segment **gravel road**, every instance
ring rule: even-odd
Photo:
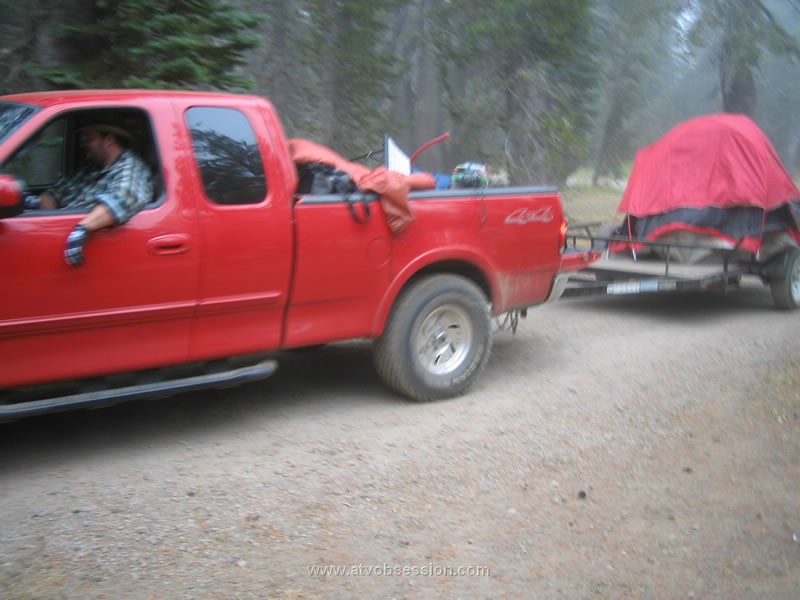
[[[374,373],[367,344],[349,343],[280,357],[280,369],[273,379],[246,387],[90,411],[66,413],[0,425],[0,597],[5,599],[360,598],[800,598],[800,497],[800,393],[774,398],[764,386],[764,377],[800,356],[800,314],[773,310],[768,289],[749,286],[730,296],[700,295],[569,300],[531,310],[515,336],[498,332],[490,364],[475,387],[463,398],[422,405],[401,401],[384,390]]]

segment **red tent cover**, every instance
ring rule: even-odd
[[[288,141],[290,154],[295,164],[319,163],[333,167],[347,173],[360,190],[373,192],[379,195],[382,209],[388,225],[393,234],[398,235],[414,220],[414,215],[408,200],[409,190],[433,189],[437,186],[434,177],[428,173],[416,173],[406,175],[389,170],[383,166],[372,169],[361,164],[349,161],[329,148],[306,139],[295,138]]]
[[[651,145],[638,151],[628,183],[618,209],[628,217],[622,231],[636,239],[652,240],[672,231],[687,231],[706,234],[731,241],[746,238],[743,248],[756,251],[760,243],[759,231],[766,222],[783,219],[797,239],[797,204],[800,194],[769,139],[749,117],[736,114],[715,114],[694,118],[679,124]]]

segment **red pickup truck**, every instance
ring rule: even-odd
[[[216,386],[223,387],[268,376],[276,369],[276,351],[357,338],[374,339],[376,371],[390,388],[414,400],[432,400],[461,394],[475,379],[487,362],[491,345],[491,317],[535,305],[560,295],[564,271],[584,267],[592,255],[564,255],[566,223],[556,189],[527,187],[413,191],[408,197],[415,219],[400,235],[394,235],[381,215],[379,197],[369,193],[298,195],[298,173],[277,114],[270,102],[260,97],[215,93],[98,90],[16,94],[0,98],[0,281],[0,420]],[[39,194],[86,161],[75,132],[83,122],[108,111],[124,119],[141,156],[149,163],[157,186],[151,203],[122,226],[95,232],[85,248],[86,264],[76,269],[63,261],[64,241],[86,210],[23,210],[23,198]],[[353,202],[369,206],[372,219],[354,219]]]

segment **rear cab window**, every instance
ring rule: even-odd
[[[233,108],[217,107],[192,107],[186,111],[186,122],[191,134],[194,154],[201,176],[206,197],[215,204],[228,205],[257,204],[265,200],[267,193],[267,183],[264,166],[254,129],[244,113]]]

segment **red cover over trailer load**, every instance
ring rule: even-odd
[[[678,125],[654,143],[638,152],[618,212],[627,216],[618,232],[636,240],[658,240],[670,235],[673,239],[687,241],[699,236],[715,238],[721,247],[731,248],[737,245],[742,250],[758,254],[768,237],[763,234],[769,229],[788,234],[795,243],[799,241],[798,224],[800,194],[769,139],[749,117],[736,114],[717,114],[694,118]],[[698,254],[684,253],[676,257],[693,259]],[[677,231],[692,234],[676,236]]]

